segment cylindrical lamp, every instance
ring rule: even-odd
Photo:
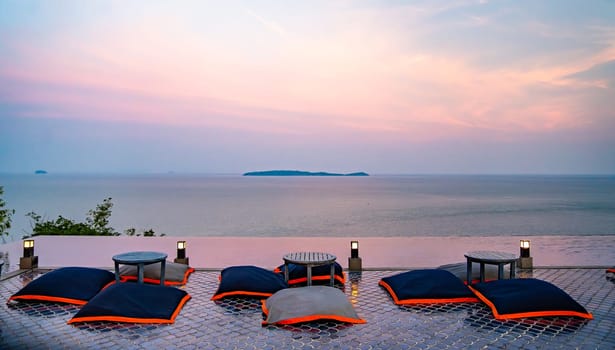
[[[520,240],[520,257],[525,258],[531,257],[530,256],[530,241],[528,240]]]
[[[185,259],[186,255],[186,242],[184,241],[177,241],[177,259]]]
[[[29,258],[34,256],[34,240],[24,240],[23,243],[23,257]]]
[[[23,241],[23,255],[20,259],[19,265],[20,269],[32,269],[38,267],[38,257],[34,255],[34,240],[30,239]]]
[[[359,256],[359,242],[357,241],[351,241],[351,258],[358,258]]]
[[[351,254],[349,258],[348,259],[348,267],[349,271],[362,271],[362,261],[360,257],[359,256],[359,242],[357,241],[351,241]]]

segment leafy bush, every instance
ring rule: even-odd
[[[88,211],[88,215],[85,222],[76,222],[60,215],[56,220],[43,220],[41,216],[33,212],[26,214],[33,222],[33,229],[32,236],[45,235],[79,235],[102,236],[118,236],[119,232],[115,232],[113,228],[108,226],[111,213],[111,209],[113,205],[110,198],[105,198],[102,203],[97,205],[96,209]]]
[[[89,210],[86,217],[85,222],[76,222],[60,215],[56,220],[44,220],[41,216],[34,212],[26,214],[32,221],[32,236],[45,235],[74,235],[97,236],[118,236],[121,234],[108,225],[113,205],[110,198],[105,198],[103,202],[97,205],[95,209]],[[124,231],[124,234],[131,236],[141,236],[141,234],[137,234],[135,228],[131,228]],[[152,237],[156,236],[155,232],[151,229],[143,232],[143,237]],[[164,234],[159,235],[164,237]]]
[[[9,229],[11,228],[12,216],[16,211],[13,209],[5,209],[6,202],[1,198],[4,192],[4,188],[0,185],[0,236],[3,242],[5,241],[4,236],[9,236]]]

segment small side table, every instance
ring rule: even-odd
[[[480,282],[485,282],[485,264],[498,265],[498,279],[503,279],[504,275],[504,267],[506,264],[510,264],[510,279],[515,278],[515,265],[518,258],[513,254],[505,252],[491,251],[473,251],[465,254],[467,261],[467,268],[466,281],[469,286],[472,282],[472,263],[476,262],[480,264]]]
[[[132,265],[137,265],[137,275],[138,273],[137,283],[143,284],[144,272],[144,265],[154,264],[160,262],[161,266],[160,279],[160,285],[164,286],[166,263],[167,254],[158,252],[144,251],[140,251],[138,252],[130,252],[116,255],[112,257],[115,267],[115,274],[116,282],[120,281],[119,264]]]
[[[330,282],[331,286],[334,286],[335,267],[334,263],[336,259],[336,256],[328,253],[316,252],[296,252],[294,253],[290,253],[283,256],[284,264],[284,271],[285,281],[288,282],[289,278],[289,273],[288,264],[292,263],[293,264],[306,266],[307,272],[307,285],[312,286],[312,267],[326,265],[331,265],[330,270]]]

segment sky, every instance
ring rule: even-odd
[[[313,0],[299,1],[196,1],[0,0],[0,173],[32,173],[38,168],[54,173],[213,173],[231,174],[273,169],[344,172],[364,171],[374,174],[615,174],[615,1],[520,0],[382,1]]]

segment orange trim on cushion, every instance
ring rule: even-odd
[[[115,322],[136,323],[169,324],[175,322],[171,320],[152,318],[153,319],[143,318],[136,318],[116,316],[92,316],[90,317],[86,317],[74,318],[68,321],[67,324],[82,322],[87,322],[104,321]]]
[[[286,325],[307,322],[315,321],[320,320],[331,320],[349,323],[358,324],[364,324],[367,322],[362,319],[357,319],[339,316],[337,315],[310,315],[308,316],[300,317],[283,320],[271,324],[282,325]],[[263,320],[262,324],[265,325],[270,324]]]
[[[267,307],[266,304],[266,299],[262,299],[264,300],[261,300],[261,306],[262,310],[265,315],[268,315],[269,312]]]
[[[22,295],[18,296],[13,296],[8,299],[7,303],[13,300],[32,300],[39,301],[56,302],[72,304],[79,305],[86,305],[87,301],[76,299],[60,297],[56,297],[41,295]]]
[[[441,298],[437,299],[435,298],[411,299],[399,300],[396,294],[390,286],[386,282],[381,280],[379,283],[379,285],[385,288],[389,293],[393,299],[395,304],[398,305],[427,304],[425,303],[451,303],[474,302],[479,302],[478,298],[472,297],[446,298]]]
[[[140,318],[134,317],[112,316],[93,316],[74,318],[68,321],[67,324],[82,322],[108,321],[113,322],[140,323],[163,324],[169,324],[174,323],[175,319],[185,304],[191,297],[189,294],[186,294],[180,301],[177,306],[170,319],[154,318]]]
[[[336,315],[308,315],[310,316],[299,317],[287,319],[272,323],[271,324],[286,325],[305,322],[309,322],[324,319],[357,324],[363,324],[367,322],[362,319],[358,319],[345,317]],[[267,317],[269,313],[269,311],[266,305],[266,300],[261,300],[261,307],[264,315]],[[262,325],[266,325],[270,324],[265,320],[262,321]]]
[[[196,270],[193,268],[188,268],[185,273],[182,281],[175,281],[165,280],[164,286],[186,285],[189,275]],[[138,276],[130,275],[122,275],[120,277],[122,282],[133,281],[138,281]],[[156,279],[148,278],[144,277],[143,281],[146,283],[155,284],[160,284],[160,280]]]
[[[342,284],[345,284],[346,280],[346,276],[344,272],[342,270],[342,272],[341,276],[335,274],[333,278]],[[307,282],[307,275],[306,277],[296,278],[298,279],[293,279],[288,281],[288,284],[294,284]],[[330,275],[315,275],[317,276],[312,276],[312,280],[325,280],[330,279]],[[283,270],[278,267],[277,267],[272,271],[275,273],[283,273]]]
[[[385,288],[389,293],[393,299],[393,300],[395,304],[399,304],[399,300],[396,294],[392,288],[385,282],[383,280],[379,280],[379,285]]]
[[[500,314],[497,309],[495,305],[484,295],[480,292],[471,286],[468,286],[473,293],[491,309],[493,314],[496,319],[502,320],[531,317],[538,317],[561,316],[575,316],[587,319],[593,319],[593,315],[590,313],[585,313],[573,311],[565,310],[539,311],[524,312],[507,314]]]
[[[273,295],[273,293],[254,292],[246,291],[233,291],[229,292],[226,292],[222,293],[212,296],[211,300],[217,300],[230,296],[249,296],[264,297],[268,297]]]
[[[174,322],[175,319],[187,301],[191,299],[191,295],[187,294],[186,294],[178,304],[178,305],[171,317],[171,320]]]
[[[422,299],[411,299],[403,300],[397,303],[399,305],[428,304],[441,303],[465,303],[463,302],[471,303],[475,303],[479,302],[479,299],[474,297],[462,297],[458,298],[451,298],[429,299],[430,298]]]
[[[300,277],[302,278],[298,278],[287,281],[289,285],[303,283],[307,282],[307,277]],[[330,280],[330,275],[319,275],[315,276],[312,276],[312,281],[326,281]],[[342,272],[342,276],[336,275],[334,275],[334,279],[342,284],[345,284],[345,277],[343,273]]]

